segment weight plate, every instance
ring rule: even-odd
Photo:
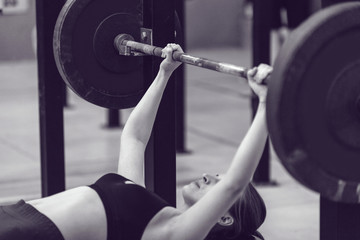
[[[121,33],[126,33],[132,35],[136,41],[140,41],[140,28],[142,25],[142,0],[108,0],[105,5],[103,0],[71,0],[67,1],[60,13],[55,27],[53,44],[54,50],[54,55],[59,72],[66,83],[74,92],[82,98],[94,104],[107,108],[119,109],[132,107],[136,105],[141,98],[144,92],[144,87],[142,71],[142,58],[120,56],[115,49],[113,42],[116,36]]]
[[[360,119],[359,115],[360,77],[360,2],[350,2],[335,5],[317,12],[296,29],[289,37],[282,48],[275,62],[272,80],[269,85],[267,118],[270,136],[276,152],[285,167],[293,177],[311,189],[317,191],[323,196],[335,201],[354,203],[360,202]]]

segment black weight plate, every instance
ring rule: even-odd
[[[55,58],[59,72],[66,83],[72,90],[82,98],[92,103],[103,107],[117,109],[127,108],[135,106],[144,93],[144,88],[142,70],[142,58],[119,56],[113,44],[115,36],[121,33],[126,33],[132,35],[136,41],[140,41],[140,28],[142,25],[142,0],[109,0],[105,1],[101,0],[71,0],[67,1],[59,15],[55,28],[53,45]]]
[[[270,136],[276,152],[285,167],[293,177],[309,188],[332,200],[351,203],[360,201],[360,123],[359,118],[360,74],[360,2],[351,2],[335,5],[317,12],[296,29],[289,37],[277,57],[272,75],[272,80],[269,85],[267,118]]]

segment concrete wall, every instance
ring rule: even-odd
[[[248,37],[249,20],[244,18],[241,9],[243,0],[185,0],[185,29],[187,48],[197,48],[227,46],[236,46],[243,45]],[[28,9],[24,12],[12,15],[0,15],[0,60],[23,60],[35,58],[32,43],[32,35],[35,24],[35,0],[24,0],[28,2]]]
[[[239,46],[247,44],[250,27],[250,20],[245,17],[243,13],[243,0],[185,0],[186,28],[186,40],[188,48],[196,48],[230,46]]]
[[[10,13],[6,16],[4,11],[4,15],[0,15],[0,60],[14,60],[33,59],[35,56],[32,45],[32,32],[35,25],[35,0],[28,0],[28,7],[25,12],[17,13]]]

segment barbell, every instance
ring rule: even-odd
[[[352,203],[360,203],[360,23],[360,2],[348,2],[335,5],[317,12],[292,32],[277,56],[268,86],[267,107],[267,121],[271,140],[276,153],[284,166],[292,176],[304,185],[331,200]],[[135,106],[145,92],[142,74],[142,65],[143,57],[135,55],[159,55],[160,48],[155,47],[148,43],[151,30],[142,28],[143,21],[141,5],[142,0],[108,0],[105,5],[101,0],[68,0],[59,15],[54,32],[54,54],[58,69],[66,84],[78,95],[91,103],[108,108],[126,108]],[[182,54],[173,58],[189,64],[242,77],[246,76],[247,68]]]
[[[190,55],[184,53],[174,52],[172,56],[173,60],[194,66],[236,76],[246,78],[248,69],[247,68],[228,63],[216,61],[201,57],[197,57]],[[118,50],[120,55],[127,56],[139,56],[148,55],[155,56],[163,58],[162,53],[162,48],[143,43],[136,42],[132,36],[128,34],[120,34],[115,37],[114,44],[115,48]]]

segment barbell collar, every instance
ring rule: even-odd
[[[220,62],[200,57],[195,57],[184,53],[174,52],[172,58],[176,61],[203,68],[244,78],[247,78],[247,73],[248,69],[243,67],[228,63]],[[119,52],[120,55],[134,56],[141,55],[148,55],[155,56],[163,58],[162,53],[163,48],[142,43],[134,41],[130,35],[126,34],[119,34],[114,41],[114,45]],[[131,48],[131,54],[128,54],[126,49]]]

